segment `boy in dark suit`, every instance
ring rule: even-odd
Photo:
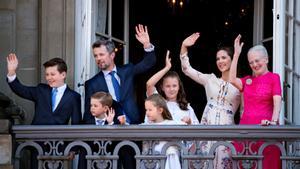
[[[48,84],[43,84],[41,83],[33,87],[25,86],[20,82],[16,76],[16,70],[18,67],[18,60],[15,54],[11,53],[7,58],[7,70],[8,68],[7,80],[10,87],[14,93],[23,98],[33,101],[35,104],[35,112],[33,120],[31,125],[59,125],[68,124],[71,117],[71,124],[78,124],[81,120],[81,104],[80,95],[76,92],[70,89],[65,83],[66,76],[67,70],[67,66],[63,59],[59,58],[54,58],[48,61],[43,64],[45,68],[45,77]]]
[[[115,119],[115,112],[112,106],[113,101],[112,97],[109,93],[103,92],[96,92],[91,96],[90,103],[90,109],[91,115],[95,118],[88,120],[90,121],[85,121],[85,124],[94,124],[98,126],[110,125],[117,124],[125,124],[125,120],[123,120],[124,115],[120,115]],[[85,158],[86,154],[86,151],[82,150],[81,149],[79,153],[80,155],[79,160],[78,169],[83,169],[87,168],[87,162]],[[100,148],[99,145],[94,143],[95,142],[90,142],[89,144],[95,152],[100,152]],[[107,148],[108,152],[112,152],[114,146],[108,146]],[[116,119],[120,119],[116,121],[113,120]]]
[[[116,119],[114,121],[115,113],[115,112],[113,108],[111,107],[113,102],[112,96],[108,93],[102,92],[97,92],[91,96],[91,102],[90,111],[95,120],[93,124],[92,122],[91,124],[102,125],[124,124],[125,124],[125,122],[124,115],[118,115]]]
[[[7,77],[7,81],[10,87],[14,93],[23,98],[33,101],[35,104],[35,112],[33,120],[31,125],[61,125],[68,124],[71,117],[71,124],[79,124],[81,121],[81,103],[80,94],[70,89],[65,83],[66,76],[67,70],[67,66],[63,59],[59,58],[54,58],[44,63],[46,80],[48,84],[43,84],[41,83],[33,87],[25,86],[20,82],[16,76],[16,70],[18,67],[18,60],[15,54],[11,53],[7,58],[7,66],[8,72]],[[37,162],[37,151],[31,150],[31,159],[30,168],[34,169],[38,169]],[[42,143],[37,142],[42,146]]]

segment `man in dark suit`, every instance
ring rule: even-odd
[[[7,58],[7,65],[8,71],[7,80],[10,87],[14,93],[23,98],[33,101],[35,104],[35,112],[34,117],[32,123],[34,125],[59,125],[68,124],[71,117],[71,124],[78,124],[81,120],[81,106],[80,95],[76,92],[72,90],[65,84],[65,80],[67,71],[67,66],[64,61],[60,58],[54,58],[44,63],[46,80],[48,84],[39,84],[34,87],[23,86],[20,82],[16,76],[16,70],[18,66],[18,60],[15,54],[10,54]]]
[[[135,100],[134,91],[134,77],[138,74],[144,73],[154,66],[156,59],[154,48],[150,41],[148,33],[147,28],[142,25],[138,25],[136,28],[136,37],[139,42],[142,43],[145,51],[144,57],[142,61],[135,65],[130,63],[122,66],[116,66],[114,61],[115,55],[115,47],[113,42],[108,40],[100,40],[95,42],[92,47],[95,60],[98,66],[101,71],[89,80],[85,82],[85,111],[83,121],[88,121],[94,118],[90,112],[90,99],[91,95],[98,91],[102,91],[107,92],[111,94],[114,100],[113,107],[116,112],[120,112],[125,114],[127,122],[130,124],[136,124],[140,123],[140,114]],[[119,93],[119,98],[117,98],[112,79],[111,72],[114,72],[113,78],[117,79],[120,88]]]
[[[115,55],[115,46],[113,42],[109,40],[100,40],[95,42],[92,47],[95,61],[101,71],[89,80],[85,82],[85,111],[83,119],[84,123],[86,123],[94,119],[90,112],[90,96],[96,92],[102,91],[110,93],[114,99],[112,107],[115,109],[116,113],[120,113],[125,115],[127,124],[136,124],[140,123],[140,114],[135,100],[134,91],[134,79],[136,75],[143,73],[147,71],[155,65],[156,59],[154,48],[150,41],[147,28],[142,25],[138,25],[135,29],[136,29],[136,39],[143,45],[145,52],[143,60],[136,64],[135,65],[130,63],[122,66],[116,66],[114,61]],[[134,169],[135,167],[134,156],[132,148],[124,147],[125,150],[120,150],[120,156],[124,169]]]

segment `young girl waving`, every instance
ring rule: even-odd
[[[199,122],[195,114],[193,109],[189,104],[186,99],[186,96],[182,82],[179,77],[177,73],[173,71],[168,71],[170,70],[172,66],[171,64],[171,60],[169,56],[169,51],[167,51],[165,62],[165,67],[152,76],[147,82],[146,86],[147,92],[147,96],[149,96],[157,92],[163,96],[166,101],[167,106],[172,116],[172,118],[176,121],[182,121],[187,124],[199,124]],[[155,85],[160,81],[157,91]],[[145,123],[147,119],[147,117],[146,116],[145,119]]]

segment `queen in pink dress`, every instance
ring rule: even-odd
[[[279,115],[281,103],[281,93],[280,78],[278,74],[270,72],[269,73],[267,65],[268,63],[268,55],[267,51],[264,46],[260,45],[255,46],[251,48],[248,52],[248,58],[249,64],[253,72],[253,76],[247,76],[240,79],[236,77],[236,72],[238,59],[243,45],[243,43],[240,43],[240,36],[235,42],[235,52],[231,66],[230,73],[230,82],[236,87],[243,93],[244,103],[244,111],[241,117],[240,124],[243,125],[253,125],[257,124],[264,125],[274,125],[278,124]],[[272,145],[265,148],[263,152],[264,159],[263,160],[263,169],[277,169],[281,168],[280,151],[277,147]],[[257,152],[260,147],[263,143],[263,141],[258,141],[253,144],[250,144],[250,148],[253,152]],[[240,152],[243,150],[245,142],[242,143],[236,142],[235,145],[237,151]],[[257,163],[252,166],[252,168],[256,168]]]

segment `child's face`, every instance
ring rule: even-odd
[[[45,70],[45,77],[47,82],[50,87],[55,88],[59,87],[63,85],[64,85],[65,77],[66,79],[66,72],[64,72],[60,73],[57,68],[57,66],[53,66],[51,67],[47,67]]]
[[[159,107],[154,106],[153,102],[149,101],[145,101],[145,105],[146,115],[149,121],[156,122],[162,121],[163,119],[162,115],[163,109],[161,108],[157,108]]]
[[[90,111],[93,116],[99,118],[105,118],[105,114],[108,110],[108,106],[104,106],[98,99],[91,98]]]
[[[177,97],[179,89],[179,83],[177,78],[175,77],[168,77],[163,80],[162,89],[166,96],[166,99],[170,101],[176,101],[177,99]]]

